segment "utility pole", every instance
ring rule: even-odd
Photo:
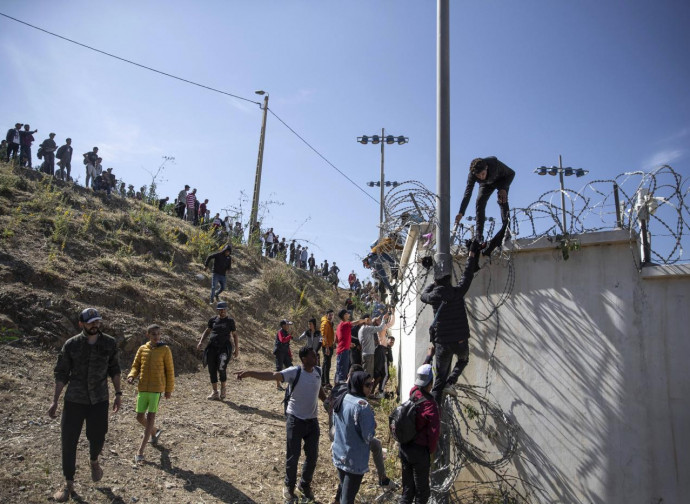
[[[250,216],[248,242],[250,244],[254,242],[260,232],[259,226],[257,221],[260,192],[262,169],[264,146],[266,127],[269,94],[261,90],[254,93],[265,96],[263,104],[263,114],[259,146],[252,205]]]
[[[443,276],[450,275],[452,271],[452,260],[450,254],[450,99],[449,26],[449,0],[438,0],[437,9],[437,155],[436,216],[437,220],[436,233],[436,247],[435,264],[436,274]]]
[[[384,233],[384,186],[385,182],[384,165],[384,159],[385,131],[382,127],[381,142],[381,155],[380,178],[380,217],[379,221],[380,223],[379,238],[382,238]]]

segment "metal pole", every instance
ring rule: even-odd
[[[382,238],[384,233],[384,187],[385,183],[384,164],[384,147],[385,143],[384,139],[385,131],[382,127],[381,142],[381,155],[380,178],[380,230],[379,237]]]
[[[266,127],[267,114],[269,95],[265,94],[263,106],[263,114],[257,163],[253,197],[250,217],[248,243],[253,243],[258,237],[258,233],[260,232],[257,220],[261,180],[264,146]]]
[[[616,224],[617,228],[622,228],[622,224],[620,204],[619,197],[619,189],[617,183],[613,182],[614,201],[616,213]]]
[[[560,181],[561,201],[562,210],[563,230],[564,235],[568,234],[567,230],[566,213],[565,200],[564,179],[562,163],[562,157],[563,156],[559,155],[559,177]]]
[[[438,0],[437,7],[437,178],[436,191],[437,195],[436,206],[437,221],[436,232],[436,273],[442,276],[451,275],[452,263],[450,252],[450,95],[449,30],[449,0]]]

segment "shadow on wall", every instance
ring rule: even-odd
[[[471,365],[465,372],[465,379],[487,389],[503,405],[510,405],[509,415],[521,428],[519,452],[513,461],[516,474],[530,484],[526,490],[536,495],[538,502],[624,502],[623,496],[635,497],[637,489],[649,488],[643,481],[648,473],[646,447],[640,437],[644,428],[645,408],[638,399],[645,390],[640,375],[642,363],[634,329],[637,320],[634,264],[622,265],[607,272],[605,257],[597,257],[596,267],[587,267],[581,254],[566,262],[556,261],[547,253],[542,257],[531,256],[516,259],[516,282],[512,295],[498,311],[482,322],[470,318],[473,336]],[[481,320],[491,313],[506,284],[507,269],[494,265],[479,272],[468,298],[468,310],[475,319]],[[593,255],[606,253],[594,250]]]

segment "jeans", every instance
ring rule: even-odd
[[[428,447],[418,445],[413,442],[400,446],[400,450],[399,454],[402,467],[402,495],[400,500],[400,504],[426,504],[430,496],[430,486],[429,482],[430,464],[430,455]]]
[[[336,365],[335,382],[345,382],[349,371],[350,363],[350,349],[344,351],[337,355],[336,360]]]
[[[287,415],[286,424],[286,468],[285,485],[291,489],[295,488],[297,477],[297,471],[302,442],[304,439],[304,445],[305,461],[302,468],[302,472],[300,484],[305,486],[311,483],[316,466],[318,455],[318,448],[320,433],[319,423],[317,418],[305,420],[297,418],[293,415]]]
[[[45,173],[54,176],[54,161],[55,157],[53,152],[47,153],[42,154],[44,159],[43,168]]]
[[[330,384],[330,378],[331,364],[334,348],[329,348],[329,352],[327,356],[326,351],[326,347],[323,347],[323,356],[322,381],[322,385]]]
[[[95,167],[91,164],[87,164],[85,168],[86,170],[86,174],[85,183],[84,187],[87,188],[91,187],[93,183],[93,179],[95,179]],[[91,186],[90,183],[90,179],[91,181]]]
[[[363,476],[363,474],[357,474],[349,473],[338,468],[338,473],[340,481],[336,495],[336,498],[340,504],[354,504],[356,496],[359,490]]]
[[[483,232],[484,226],[486,205],[489,198],[496,188],[494,185],[480,185],[476,202],[476,225],[475,236],[480,242],[483,241]],[[499,245],[502,240],[509,221],[509,205],[507,201],[504,203],[499,203],[502,222],[502,226],[498,234],[490,242],[494,244],[494,248]],[[500,233],[500,239],[497,244],[495,242]]]
[[[10,142],[12,143],[8,143],[7,150],[7,155],[6,160],[9,164],[10,159],[16,159],[19,149],[19,144],[17,144]]]
[[[393,288],[389,282],[387,273],[385,269],[384,262],[388,262],[393,268],[395,262],[388,254],[384,253],[382,254],[372,254],[369,258],[370,265],[375,272],[380,282],[391,292],[393,292]]]
[[[87,405],[65,401],[61,421],[62,464],[65,480],[73,481],[76,470],[76,451],[84,422],[86,422],[86,436],[89,442],[90,450],[90,460],[96,461],[102,450],[108,428],[108,402],[106,401],[91,405]]]
[[[60,168],[57,172],[59,178],[63,180],[68,181],[70,177],[71,173],[71,162],[67,161],[61,161],[57,163]]]
[[[226,286],[226,275],[218,274],[213,272],[212,279],[212,283],[210,299],[212,303],[215,296],[216,297],[220,295],[220,293],[224,291]],[[220,288],[216,293],[216,285],[219,284]]]
[[[27,163],[28,168],[32,168],[32,159],[31,146],[21,145],[20,148],[20,161],[24,167],[24,163]]]
[[[456,383],[460,375],[468,363],[469,359],[469,346],[467,338],[464,342],[442,343],[436,343],[435,348],[434,370],[435,380],[431,393],[440,408],[442,403],[442,399],[443,389],[448,385],[452,385]],[[457,361],[451,372],[451,365],[454,356],[457,356]]]

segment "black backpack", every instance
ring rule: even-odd
[[[416,426],[416,407],[429,399],[423,395],[420,399],[408,400],[397,406],[389,416],[389,425],[391,434],[398,443],[405,444],[413,441],[417,433]]]
[[[296,375],[292,383],[287,385],[285,392],[283,401],[284,413],[287,417],[287,407],[291,396],[299,380],[302,369],[300,365],[297,369]],[[321,379],[321,368],[317,366],[314,367],[318,375],[319,379]]]

